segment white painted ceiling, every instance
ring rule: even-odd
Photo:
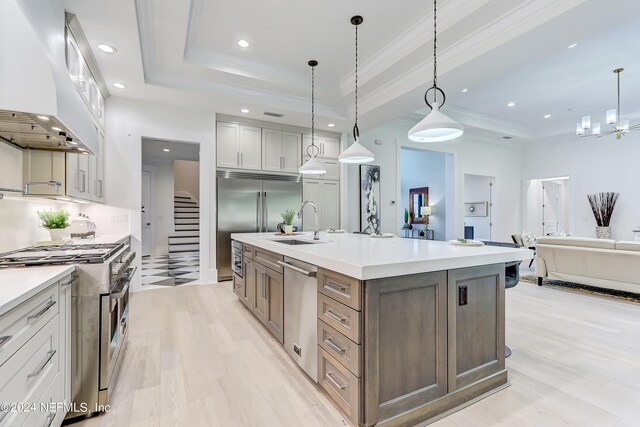
[[[206,109],[239,116],[241,107],[250,109],[249,117],[302,126],[310,125],[310,73],[307,60],[318,59],[316,125],[324,130],[329,122],[337,123],[333,130],[350,131],[354,113],[353,103],[354,31],[349,18],[356,13],[365,17],[359,30],[360,76],[360,131],[401,117],[417,121],[425,112],[423,94],[432,81],[432,3],[412,0],[298,2],[290,0],[152,0],[89,2],[82,0],[63,0],[67,9],[78,16],[107,82],[122,81],[129,87],[122,91],[110,87],[111,95]],[[514,136],[516,141],[572,132],[581,115],[590,113],[594,122],[615,105],[615,80],[612,70],[622,66],[622,112],[640,120],[640,2],[632,0],[443,0],[438,3],[439,85],[448,93],[444,111],[479,133]],[[118,53],[110,56],[95,48],[99,42],[116,45]],[[281,119],[265,118],[263,111],[284,113]],[[237,46],[238,39],[247,39],[252,45],[245,50]],[[516,102],[516,106],[508,109],[507,102]]]

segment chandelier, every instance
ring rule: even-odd
[[[617,75],[617,109],[611,109],[606,111],[606,124],[610,126],[607,130],[603,131],[599,122],[591,124],[591,117],[588,115],[582,117],[581,122],[578,122],[576,128],[576,134],[580,137],[590,137],[595,136],[597,138],[614,134],[616,135],[616,139],[620,139],[631,130],[635,130],[640,129],[640,124],[631,126],[628,120],[621,120],[620,105],[620,73],[625,70],[622,68],[618,68],[612,71]]]

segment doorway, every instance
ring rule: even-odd
[[[142,138],[142,225],[142,276],[141,283],[143,287],[165,287],[199,283],[200,275],[200,169],[199,161],[200,153],[200,144]]]
[[[548,236],[569,234],[571,228],[568,201],[570,190],[570,177],[554,177],[550,178],[531,179],[526,182],[524,220],[525,230],[529,231],[540,236]]]
[[[494,195],[495,177],[489,176],[469,174],[464,174],[464,204],[463,208],[464,216],[464,238],[486,241],[492,241],[494,234],[493,230],[495,225],[493,221]]]

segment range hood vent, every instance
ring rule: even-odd
[[[92,116],[70,78],[66,65],[65,22],[65,12],[61,1],[52,1],[44,8],[40,2],[13,0],[1,0],[0,5],[0,16],[5,18],[0,26],[0,141],[22,148],[40,149],[60,151],[85,151],[96,154],[98,145],[98,134]]]

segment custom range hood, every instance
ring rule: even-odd
[[[65,58],[65,13],[63,5],[57,0],[42,2],[23,0],[1,0],[0,5],[0,15],[4,18],[0,30],[0,139],[4,142],[20,148],[73,152],[87,151],[96,154],[98,145],[97,131],[92,116],[69,76]]]

